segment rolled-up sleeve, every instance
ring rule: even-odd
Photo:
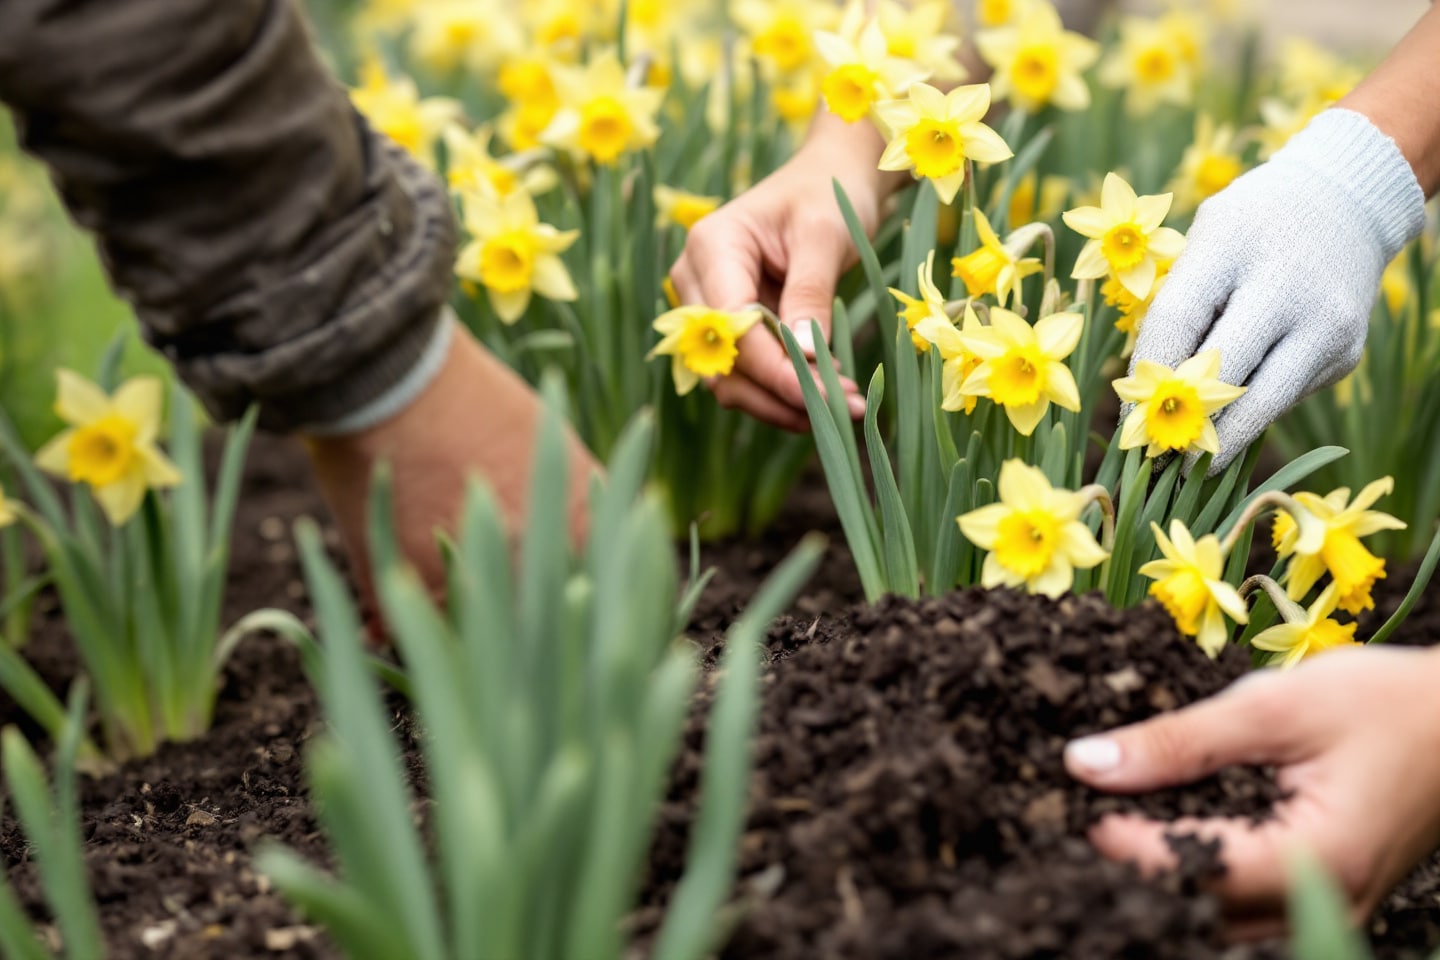
[[[134,306],[148,341],[165,355],[215,416],[229,420],[258,402],[265,426],[283,430],[340,419],[404,379],[434,337],[450,287],[455,238],[450,207],[441,183],[368,127],[320,60],[294,0],[0,0],[0,98],[16,113],[24,147],[46,163],[73,218],[95,233],[115,288]]]

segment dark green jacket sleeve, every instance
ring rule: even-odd
[[[365,125],[316,53],[294,0],[0,0],[0,98],[16,112],[24,146],[47,164],[73,218],[95,233],[115,288],[135,307],[148,341],[163,353],[216,417],[230,420],[258,401],[266,427],[285,430],[342,418],[406,376],[433,335],[451,283],[454,231],[448,200],[438,180]]]

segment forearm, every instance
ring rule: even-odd
[[[1440,68],[1437,64],[1440,48],[1440,6],[1433,4],[1430,9],[1384,62],[1338,105],[1362,114],[1394,140],[1409,163],[1427,197],[1433,196],[1440,188]]]
[[[257,402],[265,424],[283,430],[332,422],[371,402],[407,376],[432,342],[449,285],[454,232],[442,186],[365,126],[318,58],[293,0],[3,0],[0,4],[0,98],[15,109],[26,148],[47,163],[75,220],[95,232],[114,285],[136,309],[148,340],[166,355],[215,416],[232,419]]]

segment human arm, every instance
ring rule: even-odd
[[[1105,855],[1155,871],[1174,865],[1166,834],[1191,833],[1220,838],[1225,872],[1215,883],[1234,937],[1270,936],[1283,930],[1290,858],[1298,848],[1309,848],[1343,887],[1358,919],[1365,917],[1413,866],[1440,844],[1440,705],[1433,693],[1440,681],[1440,650],[1370,649],[1331,651],[1286,673],[1271,670],[1246,678],[1211,700],[1140,724],[1069,744],[1065,758],[1070,774],[1098,789],[1119,793],[1137,793],[1192,782],[1229,765],[1273,766],[1287,798],[1258,826],[1243,820],[1191,820],[1165,824],[1130,816],[1111,816],[1092,828],[1091,839]]]
[[[1271,422],[1312,391],[1333,384],[1355,367],[1363,350],[1369,319],[1385,265],[1424,229],[1424,200],[1440,186],[1440,76],[1434,69],[1433,51],[1440,46],[1440,8],[1432,7],[1386,61],[1337,106],[1323,112],[1275,156],[1202,204],[1190,233],[1188,246],[1160,290],[1140,331],[1134,357],[1172,367],[1199,351],[1218,349],[1222,358],[1222,380],[1249,388],[1246,395],[1222,412],[1215,422],[1222,448],[1213,468],[1221,469],[1260,435]]]

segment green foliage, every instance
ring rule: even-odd
[[[588,547],[579,556],[571,546],[564,505],[568,472],[558,414],[552,405],[541,432],[529,518],[514,571],[505,529],[492,496],[478,484],[470,489],[456,540],[447,545],[449,612],[439,611],[398,553],[389,526],[388,484],[378,479],[370,530],[381,605],[407,666],[409,691],[423,732],[423,752],[433,805],[434,856],[425,854],[387,715],[364,662],[355,612],[311,525],[298,533],[324,644],[312,660],[330,732],[311,748],[309,770],[317,808],[339,866],[334,878],[288,851],[272,848],[261,854],[259,866],[355,960],[619,958],[625,949],[619,920],[631,908],[656,806],[661,798],[696,680],[695,651],[676,637],[679,582],[663,506],[654,494],[641,494],[656,427],[644,416],[618,438],[605,482],[594,485]],[[719,912],[733,880],[749,778],[760,644],[767,622],[783,608],[818,562],[819,546],[810,541],[782,566],[730,632],[710,719],[700,809],[688,865],[653,955],[664,960],[699,960],[717,945]]]

